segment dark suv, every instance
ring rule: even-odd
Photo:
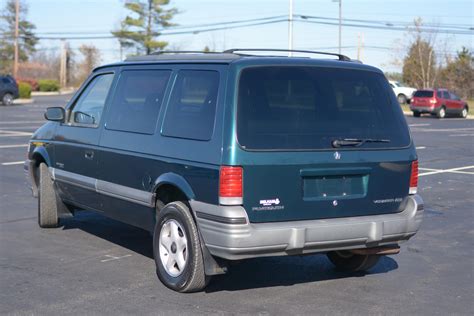
[[[110,217],[153,232],[153,247],[158,277],[168,287],[181,292],[203,290],[212,275],[227,272],[227,261],[257,257],[325,253],[338,268],[349,271],[365,270],[374,266],[382,255],[399,253],[399,243],[415,235],[422,221],[423,203],[417,192],[418,168],[417,156],[404,116],[382,71],[335,54],[336,60],[293,57],[251,55],[253,50],[230,50],[223,53],[201,54],[160,54],[130,58],[124,62],[96,68],[65,108],[49,108],[44,116],[50,121],[36,131],[31,140],[25,167],[32,181],[34,195],[38,197],[38,218],[40,227],[58,227],[58,218],[81,209],[98,211]]]
[[[8,75],[0,75],[0,101],[5,105],[10,105],[12,104],[14,99],[19,97],[19,93],[18,86],[15,80],[12,76]]]

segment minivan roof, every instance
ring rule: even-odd
[[[121,62],[109,64],[97,67],[94,71],[107,67],[130,65],[152,64],[189,63],[213,63],[220,64],[241,63],[254,65],[259,64],[265,65],[276,64],[282,65],[290,62],[295,64],[312,64],[320,66],[341,66],[376,71],[381,71],[373,66],[364,65],[359,61],[351,59],[343,55],[322,52],[300,51],[293,51],[298,53],[332,55],[339,59],[332,59],[312,58],[304,56],[296,56],[288,57],[280,55],[262,55],[234,53],[238,50],[229,50],[222,52],[166,52],[140,56],[132,56]],[[286,50],[274,50],[278,52],[289,52]],[[248,51],[255,51],[252,48]],[[272,50],[262,50],[265,51],[274,51]],[[238,51],[247,51],[246,49]]]

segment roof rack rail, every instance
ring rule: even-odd
[[[325,52],[316,51],[302,50],[298,50],[276,49],[258,49],[254,48],[246,49],[239,48],[235,48],[233,49],[229,49],[222,52],[225,53],[236,54],[236,52],[242,51],[257,52],[261,51],[262,52],[290,52],[303,53],[316,54],[325,55],[336,56],[341,61],[351,61],[351,59],[347,56],[341,54]]]
[[[158,51],[150,53],[149,55],[153,55],[172,54],[220,54],[220,52],[214,52],[196,51],[178,51],[172,50],[168,51],[166,50],[164,51]]]

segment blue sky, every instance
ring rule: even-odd
[[[24,0],[29,6],[29,18],[37,27],[37,33],[56,32],[89,32],[106,33],[118,26],[120,21],[127,13],[123,6],[124,0]],[[389,23],[394,22],[411,22],[416,17],[420,17],[426,22],[440,25],[451,24],[474,25],[474,1],[470,0],[410,0],[343,0],[343,18],[373,20]],[[173,20],[181,26],[246,19],[288,14],[288,0],[174,0],[171,5],[182,11]],[[187,35],[169,35],[162,38],[170,43],[169,48],[187,50],[202,50],[206,45],[217,50],[234,47],[249,47],[287,48],[287,22],[282,23]],[[406,33],[401,31],[368,29],[343,27],[342,52],[350,57],[357,58],[357,43],[359,33],[363,40],[365,47],[361,58],[363,62],[379,67],[386,71],[396,71],[400,68],[392,63],[393,59],[401,56],[409,40]],[[336,52],[338,43],[338,26],[304,23],[294,23],[294,49],[320,49]],[[333,18],[338,18],[338,4],[330,0],[294,0],[294,14],[318,16]],[[69,42],[72,48],[78,48],[82,43],[93,44],[101,50],[103,63],[113,62],[120,59],[118,42],[114,39],[102,39],[100,40],[74,40]],[[453,54],[464,45],[473,49],[473,35],[451,35],[437,34],[439,44],[437,50]],[[59,47],[59,41],[49,40],[41,40],[39,47],[43,50],[53,50]]]

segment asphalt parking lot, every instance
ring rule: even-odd
[[[84,212],[73,218],[64,220],[61,228],[41,230],[36,223],[36,202],[26,185],[22,162],[25,158],[29,135],[43,123],[43,111],[48,106],[62,106],[70,96],[37,97],[33,105],[0,107],[0,314],[200,314],[417,314],[435,315],[474,314],[474,120],[451,118],[440,120],[428,116],[419,118],[407,117],[418,151],[420,164],[419,192],[425,200],[425,219],[419,234],[403,245],[400,255],[385,257],[370,273],[353,275],[336,272],[324,255],[297,257],[251,259],[232,266],[229,274],[215,278],[205,292],[190,294],[178,294],[164,287],[156,278],[152,256],[151,238],[147,232],[103,217],[94,213]]]

